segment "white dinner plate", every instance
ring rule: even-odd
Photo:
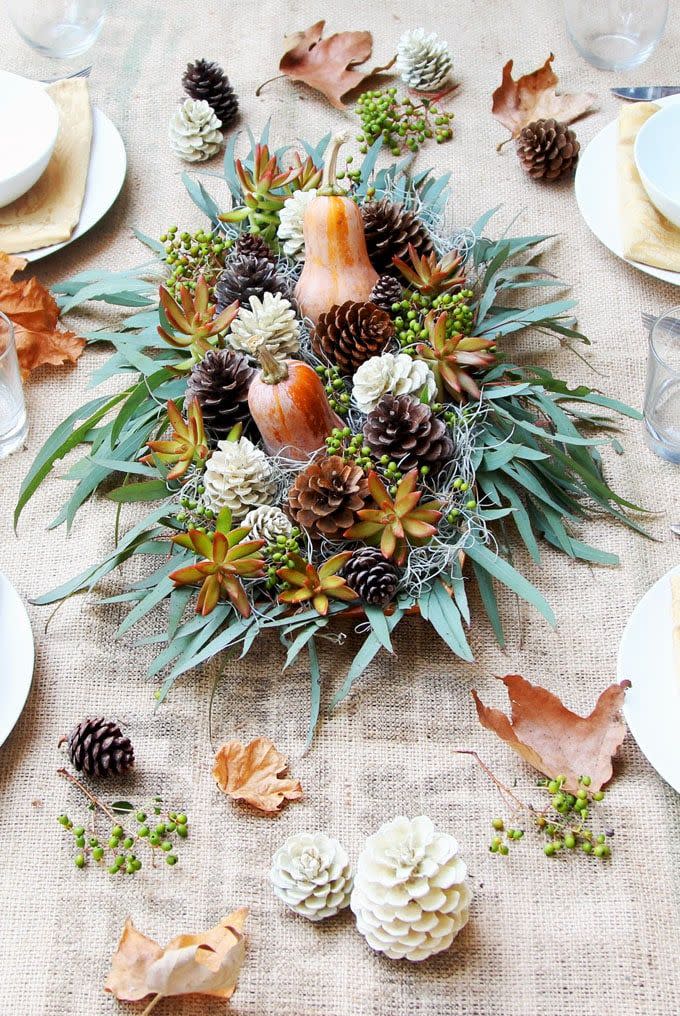
[[[57,251],[81,236],[98,222],[114,203],[119,194],[126,175],[126,153],[120,133],[108,117],[97,108],[93,108],[93,133],[90,160],[83,203],[79,221],[69,240],[49,246],[17,254],[29,261],[37,261]]]
[[[598,239],[613,253],[641,271],[671,284],[680,285],[680,273],[657,268],[624,258],[619,221],[617,160],[618,118],[609,124],[595,136],[581,154],[577,166],[575,182],[575,191],[579,210],[586,223]],[[660,106],[680,101],[680,94],[656,100]]]
[[[626,695],[623,712],[630,730],[642,751],[654,768],[680,794],[680,682],[674,672],[670,576],[680,572],[679,565],[659,579],[645,594],[634,609],[624,631],[619,650],[617,674],[619,680],[628,679],[633,683]]]
[[[30,690],[34,666],[34,643],[29,619],[22,600],[7,578],[0,571],[0,746],[4,743],[22,712]]]

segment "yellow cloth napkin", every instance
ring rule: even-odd
[[[680,271],[680,231],[656,209],[649,199],[640,178],[634,159],[634,146],[637,135],[642,126],[660,107],[654,103],[634,102],[621,106],[619,118],[618,164],[620,214],[624,256],[644,264],[673,271]]]
[[[84,195],[89,164],[92,133],[92,117],[86,79],[79,78],[59,81],[47,88],[59,111],[59,129],[54,151],[45,172],[28,192],[9,205],[0,209],[0,251],[10,254],[28,251],[68,240],[79,220]]]

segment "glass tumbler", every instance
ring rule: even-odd
[[[0,311],[0,459],[4,458],[23,445],[27,436],[27,420],[23,389],[16,348],[13,325],[4,314]]]
[[[83,53],[95,42],[101,30],[105,17],[108,0],[4,0],[7,12],[18,33],[28,44],[42,54],[51,58],[70,59]]]
[[[649,342],[647,380],[644,409],[647,445],[658,455],[672,462],[680,464],[680,305],[658,318],[652,327]]]
[[[589,62],[600,69],[609,70],[624,70],[637,66],[647,60],[662,37],[668,13],[668,0],[563,0],[567,29],[572,42],[579,53]]]

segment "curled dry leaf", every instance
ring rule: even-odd
[[[280,71],[292,80],[301,81],[323,94],[335,108],[345,109],[340,97],[357,86],[367,77],[392,65],[394,59],[386,66],[360,70],[355,69],[371,57],[372,50],[372,34],[367,31],[352,31],[337,33],[323,39],[325,20],[320,20],[305,31],[296,32],[284,38],[285,50],[279,65]]]
[[[17,281],[13,276],[26,267],[27,262],[23,259],[0,252],[0,309],[13,321],[19,362],[24,378],[33,370],[45,364],[60,365],[68,362],[75,363],[80,356],[86,344],[84,339],[77,337],[75,333],[58,327],[59,309],[52,295],[34,278]]]
[[[612,778],[612,760],[623,740],[626,730],[620,712],[630,681],[611,685],[602,693],[589,717],[582,717],[568,710],[558,697],[539,685],[533,685],[519,675],[507,675],[501,679],[505,685],[511,702],[511,717],[482,703],[476,692],[472,691],[479,719],[483,726],[495,733],[526,761],[548,777],[565,776],[567,789],[574,794],[578,789],[578,776],[590,775],[592,790],[598,790]]]
[[[220,789],[234,799],[246,802],[261,811],[270,813],[279,810],[285,800],[297,800],[303,796],[300,781],[280,775],[287,770],[287,759],[276,748],[272,741],[263,737],[257,737],[246,746],[235,740],[229,741],[218,750],[213,769],[213,775]]]
[[[562,124],[569,124],[591,109],[597,97],[592,92],[556,94],[558,79],[552,68],[553,54],[551,53],[542,67],[515,80],[512,76],[513,60],[508,60],[503,69],[502,83],[493,94],[492,114],[501,123],[508,128],[513,138],[517,138],[524,127],[537,119],[554,118]]]
[[[103,988],[121,1001],[138,1001],[150,995],[154,996],[144,1013],[149,1012],[162,998],[179,995],[198,994],[224,999],[230,998],[234,991],[244,958],[245,940],[242,932],[248,910],[242,908],[227,916],[214,927],[202,933],[179,935],[163,948],[150,938],[136,930],[131,920],[127,920]]]

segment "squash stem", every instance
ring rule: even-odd
[[[337,181],[337,163],[339,151],[342,145],[348,141],[348,134],[340,132],[334,135],[331,139],[326,160],[325,160],[321,185],[319,193],[323,195],[338,195],[343,193],[338,186]]]
[[[288,368],[285,362],[278,360],[268,348],[264,342],[261,342],[255,351],[257,357],[262,367],[262,380],[268,384],[276,384],[286,379],[289,373]]]

